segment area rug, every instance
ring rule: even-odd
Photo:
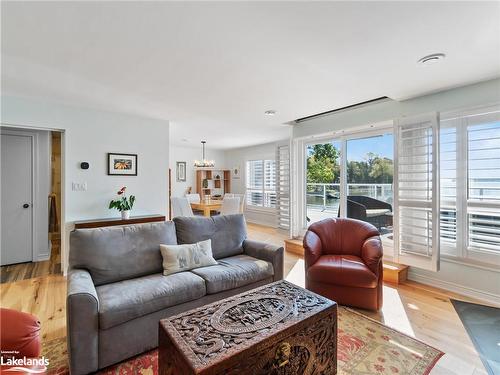
[[[338,375],[370,375],[374,374],[427,375],[444,353],[413,338],[388,327],[359,313],[344,307],[339,307],[338,314]],[[158,375],[157,359],[158,353],[155,349],[103,370],[99,374],[110,375],[118,374],[123,375]],[[43,353],[50,361],[48,373],[56,375],[68,374],[67,354],[65,338],[48,341],[43,348]]]
[[[500,309],[498,308],[460,301],[451,299],[451,301],[482,360],[483,364],[490,375],[500,375],[500,349],[498,345],[500,334]]]

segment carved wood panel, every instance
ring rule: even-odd
[[[161,328],[179,353],[181,358],[199,373],[210,367],[213,374],[215,368],[235,373],[276,374],[302,373],[307,374],[334,374],[336,365],[336,305],[331,301],[285,281],[281,281],[166,319],[161,322]],[[243,352],[254,353],[251,360],[245,355],[245,360],[237,360]]]

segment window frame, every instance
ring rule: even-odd
[[[394,137],[394,120],[389,120],[374,124],[366,125],[347,131],[343,130],[315,136],[310,136],[294,139],[292,143],[291,154],[291,160],[293,168],[292,185],[292,200],[298,202],[295,209],[293,203],[291,215],[292,219],[291,232],[293,237],[297,237],[304,236],[308,227],[306,219],[307,211],[307,200],[306,196],[307,188],[307,147],[319,143],[340,142],[340,155],[339,162],[341,174],[340,177],[340,217],[346,218],[347,194],[347,160],[346,155],[347,141],[378,136],[391,133]],[[392,239],[391,241],[384,241],[384,258],[390,260],[394,259],[394,247]]]
[[[467,119],[474,116],[486,115],[500,110],[499,105],[480,107],[473,109],[442,113],[441,118],[442,125],[448,121],[454,121],[454,124],[442,126],[442,129],[456,128],[456,134],[456,191],[455,205],[456,211],[456,238],[455,247],[451,244],[443,244],[441,241],[442,249],[441,256],[445,259],[461,263],[476,265],[495,266],[500,265],[500,252],[496,253],[482,248],[469,247],[469,209],[472,207],[479,210],[483,207],[500,210],[500,201],[488,200],[469,200],[469,136],[468,132],[469,126],[474,126],[468,123]],[[440,211],[442,208],[442,201]]]

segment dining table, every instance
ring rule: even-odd
[[[205,200],[203,200],[199,202],[191,202],[190,204],[192,209],[195,210],[202,211],[204,216],[209,217],[211,216],[211,212],[214,211],[220,211],[222,204],[222,200],[216,200],[212,199],[210,200],[203,201]]]

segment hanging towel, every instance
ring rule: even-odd
[[[49,233],[58,233],[59,231],[59,227],[57,213],[56,200],[56,196],[55,194],[51,194],[50,196],[49,194]]]

